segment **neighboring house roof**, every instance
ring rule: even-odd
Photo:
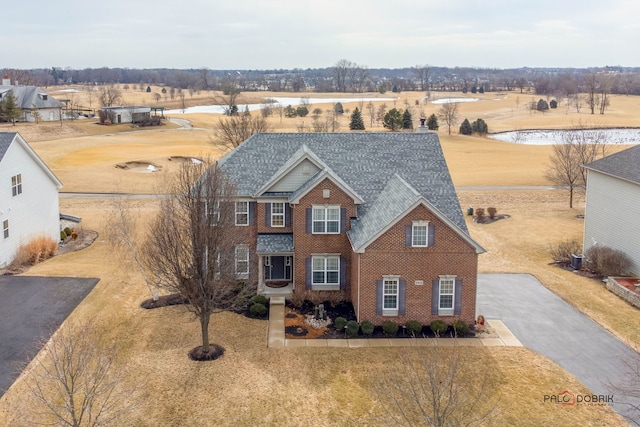
[[[633,183],[640,184],[640,145],[638,145],[605,157],[583,166],[587,169],[603,173],[624,180],[629,181]]]
[[[41,88],[33,86],[0,86],[0,94],[2,94],[2,98],[4,98],[6,93],[13,90],[13,94],[16,99],[16,104],[19,108],[26,109],[30,109],[35,108],[39,109],[52,108],[60,108],[61,106],[60,102],[44,91]]]
[[[294,203],[310,188],[325,176],[335,182],[348,194],[352,193],[358,206],[358,218],[352,222],[352,229],[349,236],[356,251],[360,249],[383,231],[411,208],[421,203],[426,206],[474,245],[479,252],[484,251],[469,236],[456,193],[436,133],[404,133],[388,132],[384,133],[262,133],[254,135],[218,162],[219,166],[235,183],[239,197],[255,197],[267,189],[269,183],[275,182],[303,157],[314,160],[321,169],[288,196]]]
[[[34,161],[49,177],[55,184],[57,188],[61,188],[62,184],[59,180],[35,152],[17,132],[0,132],[0,164],[2,161],[6,153],[11,145],[14,141],[22,146]]]

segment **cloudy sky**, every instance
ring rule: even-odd
[[[68,0],[16,0],[0,6],[3,18],[0,39],[0,68],[103,67],[154,68],[267,69],[313,68],[330,67],[342,58],[370,68],[397,68],[423,64],[439,66],[469,66],[499,68],[522,67],[582,67],[611,65],[640,66],[640,3],[636,0],[350,0],[110,0],[105,2]]]

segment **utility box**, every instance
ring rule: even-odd
[[[572,254],[571,257],[571,267],[575,270],[580,270],[582,266],[584,256],[582,255],[584,254]]]

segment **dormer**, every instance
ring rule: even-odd
[[[44,93],[38,93],[38,97],[42,100],[44,101],[48,100],[48,94]]]

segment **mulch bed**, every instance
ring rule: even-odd
[[[488,217],[490,216],[486,216],[481,220],[483,221],[478,221],[476,216],[473,218],[473,222],[480,224],[485,224],[483,225],[491,224],[500,220],[510,218],[510,215],[502,214],[500,215],[496,215],[492,218]]]
[[[178,294],[171,294],[169,295],[164,295],[159,297],[158,300],[148,299],[143,301],[140,306],[145,309],[151,309],[176,305],[187,304],[187,299],[183,297]]]
[[[285,337],[289,339],[294,339],[298,338],[307,339],[313,339],[318,338],[322,339],[369,338],[391,338],[385,334],[381,326],[376,326],[372,335],[365,336],[360,331],[358,336],[353,337],[349,336],[343,331],[337,331],[332,322],[328,327],[316,329],[304,323],[305,316],[314,313],[314,304],[306,300],[302,307],[294,307],[288,300],[285,316]],[[338,317],[343,317],[348,320],[356,320],[355,312],[351,303],[344,302],[334,306],[325,301],[325,309],[329,318],[333,321]],[[419,337],[436,337],[427,324],[422,329],[421,333],[416,335]],[[392,338],[412,338],[412,335],[400,326],[397,334]],[[454,332],[451,327],[439,338],[454,338]],[[472,330],[464,337],[474,337],[476,333]]]
[[[202,346],[196,347],[189,352],[189,358],[194,361],[210,361],[215,360],[223,356],[225,351],[224,347],[216,344],[210,344],[208,352],[204,352]]]

